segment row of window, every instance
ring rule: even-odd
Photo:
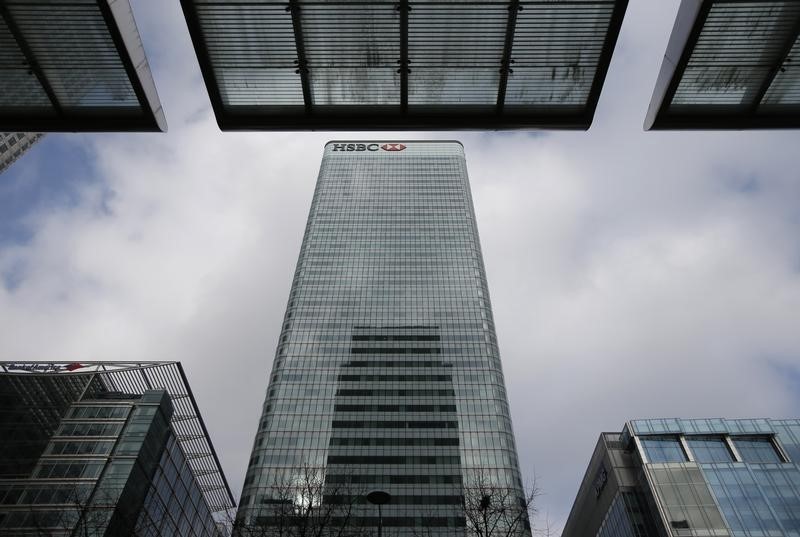
[[[27,483],[0,485],[0,505],[31,504],[41,505],[46,504],[85,504],[89,498],[94,485],[86,484],[54,484],[50,483],[43,485]]]
[[[414,334],[387,334],[381,335],[372,334],[368,335],[352,335],[352,341],[440,341],[441,337],[437,333],[436,335]]]
[[[42,463],[34,473],[34,477],[39,478],[67,479],[78,478],[95,478],[99,476],[105,464],[104,460],[99,462],[95,461],[69,461],[54,463]]]
[[[67,441],[63,440],[55,440],[48,446],[47,454],[56,455],[105,455],[110,453],[114,445],[114,440],[79,440],[81,441],[71,440]]]
[[[458,429],[458,421],[454,420],[432,421],[408,421],[404,420],[394,421],[387,420],[375,421],[356,421],[334,420],[332,423],[332,429],[343,428],[367,428],[410,429]]]
[[[377,455],[330,455],[327,460],[329,464],[370,464],[421,465],[455,465],[460,464],[460,456],[399,456]]]
[[[429,438],[407,437],[392,438],[368,437],[352,438],[332,437],[329,444],[331,447],[348,446],[390,446],[394,447],[401,446],[459,446],[459,438]]]
[[[441,354],[444,349],[437,347],[353,347],[349,349],[351,354]],[[338,350],[336,347],[324,347],[311,344],[297,344],[298,346],[303,345],[311,349],[317,347],[322,351],[332,348]],[[452,353],[460,352],[460,349],[456,348],[451,349],[449,348],[443,352]],[[390,365],[393,362],[385,362]],[[391,365],[387,367],[393,367]]]
[[[455,390],[451,389],[338,389],[335,394],[338,397],[342,396],[365,397],[455,397]]]
[[[63,422],[57,434],[63,436],[118,436],[122,428],[123,423],[83,423]]]
[[[686,436],[685,441],[695,461],[699,463],[721,463],[738,461],[724,436]],[[689,456],[678,436],[639,436],[640,441],[649,463],[676,462],[689,462]],[[732,443],[744,463],[776,463],[785,462],[776,447],[771,437],[763,436],[761,437],[729,437]]]
[[[391,497],[391,505],[463,505],[464,501],[463,496],[457,495],[408,495],[396,494]],[[335,505],[342,505],[364,504],[369,503],[365,495],[325,495],[322,502]]]
[[[344,336],[349,337],[352,326],[352,322],[334,322],[333,320],[321,321],[314,321],[302,319],[295,319],[293,323],[293,327],[295,331],[303,332],[304,331],[314,333],[330,330],[334,334],[343,329],[348,331]],[[462,333],[467,334],[474,333],[475,330],[489,330],[488,323],[482,323],[460,322],[458,323],[442,323],[440,327],[441,333]],[[288,325],[283,329],[288,330]]]
[[[436,413],[452,413],[456,412],[456,405],[419,405],[375,404],[336,404],[334,407],[334,412],[413,412]]]
[[[123,419],[127,417],[130,407],[128,406],[72,406],[66,416],[68,418],[110,419]]]
[[[383,527],[429,527],[452,528],[463,528],[466,523],[464,517],[421,517],[398,517],[384,516],[381,521]],[[348,525],[358,527],[374,528],[378,526],[378,517],[348,517],[347,519],[335,517],[330,520],[331,527],[345,527]],[[268,527],[281,526],[286,524],[285,517],[256,516],[254,521],[256,525]]]
[[[377,485],[388,484],[402,485],[425,484],[462,484],[462,475],[405,474],[400,475],[394,474],[374,474],[370,475],[358,474],[349,474],[345,475],[337,474],[328,474],[325,479],[327,483],[334,484],[373,484]]]

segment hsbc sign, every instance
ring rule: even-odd
[[[393,152],[402,151],[408,147],[401,143],[386,143],[381,145],[376,143],[371,143],[367,144],[361,143],[333,143],[332,151],[342,151],[351,152],[355,151],[359,152],[368,151],[374,152],[380,150]]]

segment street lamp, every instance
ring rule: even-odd
[[[369,502],[374,505],[378,506],[379,519],[378,530],[378,537],[382,537],[382,511],[381,506],[390,502],[391,498],[390,494],[384,491],[376,490],[368,493],[366,497]]]

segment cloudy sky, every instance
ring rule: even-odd
[[[638,417],[797,417],[800,413],[800,185],[798,132],[688,133],[643,133],[642,124],[679,0],[632,0],[592,128],[588,132],[375,134],[375,138],[456,138],[464,141],[521,462],[528,477],[536,474],[545,493],[539,508],[563,524],[600,431],[619,430],[627,419]],[[349,137],[342,133],[221,133],[216,126],[177,0],[132,0],[170,128],[169,134],[49,135],[0,178],[0,360],[181,360],[237,498],[241,487],[324,144],[328,139]]]

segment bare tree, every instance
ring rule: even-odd
[[[262,498],[264,516],[258,516],[251,520],[237,519],[234,524],[234,535],[238,537],[349,537],[360,536],[364,531],[354,523],[354,512],[358,504],[362,503],[364,491],[355,487],[350,483],[326,483],[325,478],[325,468],[303,465],[290,477],[279,481],[271,487],[269,497]]]
[[[561,531],[552,520],[549,515],[549,513],[545,513],[543,519],[532,528],[533,537],[554,537],[561,534]]]
[[[531,536],[532,532],[531,521],[536,514],[536,500],[541,493],[535,481],[523,489],[498,485],[488,478],[486,474],[478,471],[468,476],[464,486],[464,514],[467,532],[475,537],[522,537]]]

